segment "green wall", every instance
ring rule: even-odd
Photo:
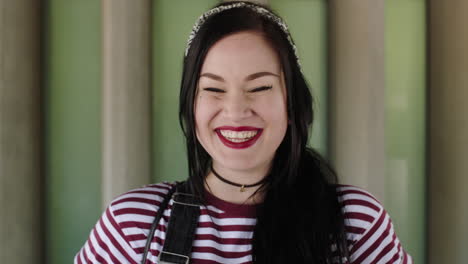
[[[84,243],[101,212],[100,201],[100,165],[101,161],[100,146],[100,0],[95,0],[51,0],[46,3],[45,14],[44,72],[45,76],[45,111],[46,191],[46,263],[51,264],[71,263],[74,255]]]
[[[425,200],[426,184],[426,112],[426,3],[422,0],[395,0],[386,2],[385,21],[385,50],[386,120],[385,124],[386,142],[386,174],[385,207],[392,217],[396,231],[404,247],[413,257],[416,263],[420,264],[425,263],[425,228],[426,204]]]
[[[181,180],[188,178],[185,142],[179,123],[178,112],[178,105],[183,57],[188,36],[196,19],[205,11],[219,2],[215,0],[181,0],[177,1],[169,0],[154,1],[153,18],[153,130],[153,182]]]
[[[311,131],[312,136],[309,144],[325,156],[327,155],[327,94],[326,90],[327,62],[327,51],[326,47],[327,43],[326,24],[326,1],[322,0],[297,0],[293,1],[275,0],[270,0],[270,6],[282,16],[288,25],[292,36],[298,49],[303,72],[309,84],[314,100],[315,119]]]

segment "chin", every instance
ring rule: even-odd
[[[224,162],[218,162],[218,166],[220,166],[223,168],[232,170],[245,171],[252,170],[256,168],[261,167],[265,164],[261,161],[257,161],[244,157],[242,159],[232,160],[233,159],[227,160],[222,161]]]

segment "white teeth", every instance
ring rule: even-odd
[[[254,137],[258,132],[259,131],[240,131],[242,132],[227,130],[220,130],[221,134],[225,137],[234,142],[242,142],[250,139]]]

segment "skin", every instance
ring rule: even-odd
[[[279,59],[276,52],[260,33],[251,31],[243,31],[226,36],[213,45],[208,52],[202,67],[194,106],[195,110],[196,131],[198,140],[213,159],[213,167],[220,175],[229,180],[241,184],[250,184],[258,182],[268,174],[275,153],[285,135],[288,126],[286,92],[284,77]],[[261,201],[261,194],[253,195],[257,187],[247,188],[245,192],[240,192],[240,188],[221,182],[211,171],[206,177],[206,188],[216,196],[226,201],[237,203],[257,203]],[[264,129],[256,143],[245,149],[233,149],[223,144],[214,129],[224,126],[236,127],[247,126]],[[261,89],[253,90],[260,87],[269,87]]]

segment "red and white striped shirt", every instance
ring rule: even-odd
[[[150,185],[131,191],[116,198],[106,210],[90,234],[89,238],[74,259],[74,264],[87,263],[140,263],[143,256],[144,249],[149,231],[159,206],[172,185],[168,183]],[[254,227],[256,222],[254,205],[237,205],[222,200],[208,193],[206,198],[207,206],[202,206],[191,255],[191,264],[213,264],[218,263],[229,264],[252,263],[252,240]],[[405,253],[395,233],[389,216],[379,202],[367,192],[357,187],[341,185],[337,189],[339,200],[343,207],[347,237],[350,253],[349,263],[355,264],[362,263],[379,263],[408,264],[412,263],[411,257]],[[152,241],[147,263],[157,263],[157,257],[162,248],[173,201],[171,200],[159,223]]]

